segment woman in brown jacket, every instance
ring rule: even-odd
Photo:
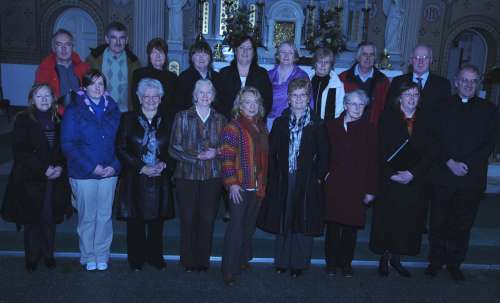
[[[345,111],[336,119],[328,121],[327,125],[330,147],[329,172],[326,178],[326,203],[325,215],[326,227],[325,250],[328,275],[336,275],[336,268],[341,268],[344,277],[352,277],[352,269],[351,265],[355,248],[358,229],[363,228],[365,221],[365,207],[373,200],[376,186],[377,137],[375,128],[369,121],[368,116],[363,113],[369,98],[363,90],[355,90],[345,95],[344,100]]]

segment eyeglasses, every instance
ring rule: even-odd
[[[291,55],[289,56],[294,55],[294,52],[292,51],[280,51],[279,54],[284,55]]]
[[[306,99],[310,96],[309,95],[304,93],[305,94],[290,94],[290,98],[296,100],[300,98],[301,99]]]
[[[238,50],[242,52],[248,52],[253,51],[253,48],[251,47],[239,47]]]
[[[432,57],[428,56],[424,55],[425,56],[414,56],[413,59],[417,61],[422,60],[428,60]]]
[[[148,101],[154,101],[156,102],[160,100],[162,98],[159,96],[142,96],[142,100],[150,102]]]
[[[345,104],[348,106],[356,108],[363,108],[367,105],[364,103],[358,103],[346,102]]]
[[[479,83],[479,79],[466,79],[462,78],[458,80],[461,84],[466,85],[477,85]]]
[[[402,96],[409,98],[409,97],[414,98],[419,98],[420,94],[418,93],[403,93]]]

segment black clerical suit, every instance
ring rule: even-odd
[[[444,109],[440,113],[440,118],[436,123],[433,146],[435,159],[430,171],[431,179],[433,186],[433,196],[431,202],[430,227],[430,249],[429,260],[432,265],[440,266],[444,264],[448,266],[459,266],[464,261],[469,243],[470,233],[479,205],[480,198],[486,187],[488,163],[488,158],[494,148],[498,122],[498,110],[493,104],[477,97],[471,98],[465,102],[458,96],[452,96]],[[469,169],[465,176],[455,176],[445,163],[450,159],[465,163]]]

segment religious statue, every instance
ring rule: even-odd
[[[403,21],[404,12],[401,6],[401,0],[383,0],[383,9],[384,13],[387,17],[385,32],[385,47],[388,51],[389,54],[400,54],[401,52],[400,47],[402,39],[401,38],[402,33]]]

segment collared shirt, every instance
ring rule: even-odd
[[[357,76],[362,80],[360,81],[366,82],[369,78],[373,78],[374,71],[373,67],[367,75],[362,75],[360,71],[359,70],[359,64],[356,64],[354,71],[354,75]]]
[[[119,107],[121,112],[125,112],[129,110],[128,105],[128,69],[126,52],[124,51],[119,55],[115,55],[107,48],[106,48],[103,55],[102,72],[106,76],[107,80],[107,89],[113,98],[117,103]]]
[[[427,71],[427,72],[419,76],[414,73],[413,74],[413,78],[412,80],[413,82],[418,84],[418,79],[416,78],[422,78],[422,88],[424,88],[427,80],[429,76],[429,71]]]
[[[59,77],[60,89],[60,96],[65,96],[71,91],[78,91],[79,87],[79,81],[78,77],[74,74],[74,66],[72,63],[67,67],[60,64],[56,64],[56,69]]]
[[[199,116],[194,105],[190,109],[180,112],[176,115],[172,130],[172,135],[169,148],[169,154],[178,161],[174,176],[176,178],[192,180],[206,180],[221,177],[221,162],[218,157],[208,160],[202,160],[198,159],[198,154],[210,148],[218,149],[220,146],[220,134],[227,121],[225,117],[212,109],[207,119],[204,123]]]

